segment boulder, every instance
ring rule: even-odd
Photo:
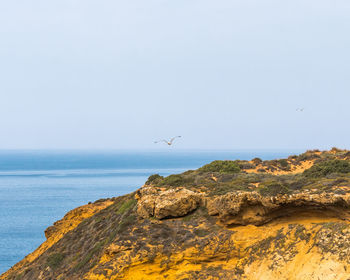
[[[180,217],[186,215],[197,208],[201,204],[202,198],[202,194],[197,192],[192,191],[181,187],[172,189],[164,190],[158,189],[151,187],[145,187],[140,190],[138,194],[138,210],[137,208],[138,215],[144,218],[154,217],[158,219],[168,218],[173,217]]]

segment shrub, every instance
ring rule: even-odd
[[[289,165],[287,160],[285,159],[281,159],[279,160],[278,161],[279,165],[284,168],[288,167],[288,165]]]
[[[162,180],[161,185],[175,186],[179,186],[191,183],[193,183],[194,179],[195,178],[186,178],[178,174],[173,174],[175,175],[170,175],[166,177]]]
[[[245,161],[242,161],[238,163],[238,164],[241,170],[242,169],[254,169],[255,167],[255,165]]]
[[[248,187],[247,183],[243,185],[239,184],[230,183],[228,184],[220,184],[213,189],[210,193],[211,196],[216,195],[223,195],[229,192],[238,191],[251,191]]]
[[[293,181],[289,183],[288,184],[288,188],[292,190],[299,190],[303,188],[307,183],[307,181],[305,181],[305,177],[303,181],[303,179],[296,179]]]
[[[52,269],[56,269],[62,262],[64,258],[64,256],[60,253],[55,253],[48,256],[47,261],[47,265]]]
[[[277,182],[270,182],[272,183],[263,184],[265,185],[260,188],[259,189],[259,193],[264,196],[275,196],[279,194],[287,194],[291,192],[291,191],[289,188],[282,184]]]
[[[350,171],[350,165],[349,161],[334,159],[336,160],[331,160],[319,163],[314,165],[310,168],[304,171],[303,174],[307,177],[312,177],[314,178],[323,177],[329,174],[336,173],[349,173]]]
[[[117,214],[121,214],[125,213],[125,212],[133,207],[137,202],[135,199],[130,199],[126,201],[120,206],[121,207],[117,210]]]
[[[126,217],[121,221],[120,222],[117,229],[117,233],[121,233],[125,231],[128,227],[136,222],[137,218],[135,215],[130,215]]]
[[[255,158],[251,160],[253,161],[252,162],[256,165],[260,164],[261,162],[262,164],[262,160],[259,158]]]
[[[164,177],[159,175],[160,174],[154,174],[150,176],[149,176],[145,184],[148,185],[152,184],[156,184],[160,182]]]
[[[299,155],[297,159],[299,161],[313,160],[314,159],[320,158],[321,157],[317,154],[313,152],[315,151],[308,151],[304,153]]]
[[[329,151],[336,154],[337,153],[343,152],[342,151],[342,150],[335,147],[331,147],[333,148]]]
[[[221,161],[222,160],[218,160],[214,161],[209,164],[205,165],[198,170],[201,172],[211,172],[230,173],[236,173],[240,172],[240,168],[238,163],[234,161],[227,160]]]

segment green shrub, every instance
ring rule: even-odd
[[[287,160],[285,159],[282,159],[278,160],[279,165],[284,168],[288,167],[289,164]]]
[[[238,164],[241,170],[242,169],[254,169],[255,167],[255,165],[250,163],[246,161],[242,161],[238,162]]]
[[[288,182],[287,184],[289,189],[292,190],[299,190],[303,188],[303,187],[309,183],[310,183],[308,179],[304,177],[304,178],[297,179],[299,178],[297,178],[293,180]]]
[[[260,164],[261,162],[262,164],[262,160],[259,158],[255,158],[251,160],[253,161],[252,162],[256,165]]]
[[[349,173],[350,171],[350,165],[349,161],[334,159],[336,160],[331,160],[319,163],[314,165],[310,168],[304,171],[303,174],[307,177],[312,177],[314,178],[323,177],[329,174],[336,173]]]
[[[264,184],[263,186],[258,189],[259,193],[264,196],[275,196],[279,194],[287,194],[291,192],[291,190],[287,187],[278,182],[272,182],[270,183]]]
[[[333,148],[329,151],[334,153],[335,153],[335,154],[343,152],[342,150],[335,147],[331,147]]]
[[[210,195],[212,196],[215,195],[223,195],[229,192],[238,191],[251,191],[248,187],[247,183],[243,185],[239,184],[229,183],[225,183],[227,184],[220,184],[216,186],[210,191]]]
[[[166,177],[162,180],[161,185],[176,186],[186,185],[187,184],[192,183],[194,182],[194,178],[188,177],[184,177],[178,174],[173,174],[175,175],[170,175]]]
[[[133,199],[128,199],[130,200],[126,200],[120,207],[117,211],[117,214],[121,214],[125,213],[125,212],[133,207],[137,202],[137,200]]]
[[[64,258],[64,256],[60,253],[55,253],[48,256],[47,261],[47,265],[52,269],[56,269],[62,262]]]
[[[149,176],[145,184],[148,185],[152,184],[156,184],[160,182],[162,180],[163,180],[164,177],[159,175],[160,174],[154,174],[150,176]]]
[[[224,160],[225,161],[220,160],[216,160],[198,169],[201,172],[211,172],[230,173],[236,173],[240,172],[240,167],[238,163],[234,161]]]
[[[117,233],[121,233],[125,231],[129,226],[133,224],[137,221],[137,217],[134,215],[128,215],[121,221],[120,222],[117,229]]]
[[[320,158],[320,155],[319,155],[314,152],[318,152],[318,150],[309,150],[304,153],[299,155],[298,157],[297,155],[297,160],[300,161],[311,160]]]

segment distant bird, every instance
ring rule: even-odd
[[[303,112],[304,110],[304,108],[297,108],[296,111]]]
[[[173,142],[176,138],[180,138],[182,136],[176,136],[172,138],[169,140],[170,141],[164,139],[162,140],[156,141],[153,143],[158,143],[163,142],[170,146],[171,144],[172,146]]]

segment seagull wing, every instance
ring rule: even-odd
[[[182,136],[176,136],[172,138],[170,138],[172,139],[168,142],[171,143],[177,138],[180,138]]]
[[[163,140],[155,141],[154,142],[154,143],[158,143],[163,142],[168,143],[168,141],[164,139]]]

